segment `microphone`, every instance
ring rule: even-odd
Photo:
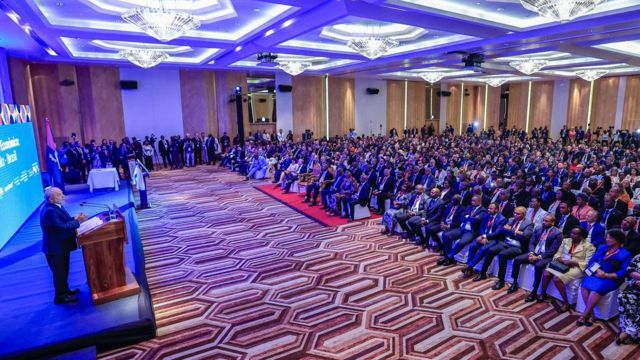
[[[116,209],[115,205],[114,203],[114,208],[106,204],[97,203],[93,203],[84,201],[80,203],[81,208],[82,207],[90,207],[106,209],[108,213],[109,219],[115,219],[116,217],[116,213],[115,215]]]
[[[80,203],[80,206],[85,207],[104,208],[109,209],[107,210],[112,210],[111,206],[110,206],[106,204],[94,203],[84,201]]]

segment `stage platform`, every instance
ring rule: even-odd
[[[145,273],[144,256],[139,234],[135,209],[131,208],[123,214],[127,222],[129,242],[125,244],[125,255],[127,267],[134,273],[141,288],[140,294],[96,306],[92,303],[90,291],[87,282],[81,250],[72,252],[69,280],[70,288],[80,288],[78,304],[58,305],[53,304],[54,292],[52,277],[41,249],[41,231],[39,225],[39,210],[35,212],[0,252],[0,358],[42,358],[86,348],[94,347],[100,351],[150,339],[155,335],[155,321]],[[90,216],[104,210],[99,208],[79,206],[84,201],[122,206],[134,201],[131,187],[124,183],[119,191],[101,190],[90,194],[88,185],[68,186],[65,207],[73,215],[81,211]]]

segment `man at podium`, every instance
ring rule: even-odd
[[[73,303],[78,301],[77,296],[79,289],[69,289],[68,284],[68,280],[70,257],[70,252],[77,249],[76,236],[76,229],[80,228],[80,223],[87,220],[87,216],[81,213],[73,217],[66,211],[62,205],[64,199],[64,195],[60,189],[56,187],[51,187],[45,190],[45,198],[46,202],[40,214],[40,222],[43,233],[43,251],[53,275],[55,291],[54,304],[64,304]]]

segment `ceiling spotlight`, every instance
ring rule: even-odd
[[[510,66],[527,75],[530,75],[539,71],[544,67],[548,65],[549,61],[540,59],[528,59],[524,60],[513,61],[509,63],[509,67]]]
[[[280,62],[278,67],[287,73],[293,76],[299,75],[312,65],[310,62],[298,61],[288,61],[286,62]]]
[[[606,0],[519,0],[526,9],[536,12],[543,17],[551,18],[556,21],[565,22],[569,21],[593,11],[599,4]]]
[[[162,51],[157,50],[143,49],[130,49],[128,50],[121,50],[118,54],[121,58],[126,59],[138,66],[147,69],[155,66],[169,58],[168,54]]]
[[[122,15],[122,19],[136,26],[149,35],[161,41],[166,42],[177,38],[192,30],[197,29],[200,25],[200,21],[195,18],[191,15],[185,12],[167,9],[165,7],[162,0],[159,0],[159,6],[155,8],[146,7],[134,8],[126,12]]]
[[[508,81],[507,78],[491,78],[484,80],[486,83],[493,87],[499,87],[506,83]]]
[[[574,74],[581,78],[589,82],[594,81],[609,73],[609,71],[608,70],[600,69],[586,69],[588,70],[584,70],[578,71]]]
[[[426,81],[432,84],[437,82],[439,81],[447,75],[444,72],[432,71],[430,72],[424,72],[418,75],[421,77]]]

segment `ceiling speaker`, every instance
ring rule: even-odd
[[[120,88],[123,90],[137,90],[138,88],[138,83],[137,81],[127,80],[123,80],[121,81],[120,82]]]
[[[278,91],[284,93],[293,91],[292,90],[292,86],[290,85],[278,85]]]
[[[375,95],[379,94],[379,92],[380,90],[376,88],[367,88],[366,91],[367,94],[370,95]]]

